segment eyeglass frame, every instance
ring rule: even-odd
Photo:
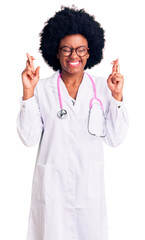
[[[67,57],[71,55],[74,50],[75,50],[76,54],[80,57],[84,57],[88,52],[89,48],[83,45],[80,46],[76,48],[74,48],[67,46],[63,46],[60,48],[58,49],[60,50],[64,48],[65,47],[69,48],[71,50],[70,54],[65,57]],[[77,49],[81,47],[85,47],[87,51],[85,54],[85,55],[82,56],[78,55],[77,50]],[[62,52],[61,52],[64,57],[65,55],[64,56]]]

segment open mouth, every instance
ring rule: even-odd
[[[80,61],[69,61],[67,62],[69,66],[75,67],[79,65],[80,63]]]

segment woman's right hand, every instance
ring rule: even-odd
[[[23,100],[26,100],[31,97],[34,96],[34,90],[39,80],[39,72],[40,66],[38,66],[35,70],[33,60],[34,60],[36,59],[32,56],[30,56],[27,52],[27,58],[28,58],[26,63],[26,67],[22,73],[23,92]]]

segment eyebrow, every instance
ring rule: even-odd
[[[62,45],[64,46],[60,47],[60,49],[64,47],[69,47],[67,48],[75,49],[66,45]],[[88,49],[88,47],[84,45],[81,45],[75,48],[83,47],[87,47]]]

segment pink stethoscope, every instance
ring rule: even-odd
[[[60,73],[57,79],[58,97],[59,96],[60,109],[57,114],[58,118],[63,119],[64,119],[68,116],[67,111],[63,108],[61,96],[60,89],[60,85],[61,73]],[[105,116],[104,113],[104,108],[102,103],[100,99],[98,98],[97,97],[96,89],[95,84],[92,78],[89,74],[85,72],[85,74],[87,74],[92,83],[94,92],[94,97],[90,100],[89,109],[88,125],[89,126],[89,122],[91,110],[93,105],[93,101],[95,100],[100,104],[103,115],[104,116]],[[88,129],[89,133],[92,135],[97,135],[92,133],[89,130],[89,128]],[[101,135],[103,136],[99,135],[101,137],[105,137],[105,134]]]

